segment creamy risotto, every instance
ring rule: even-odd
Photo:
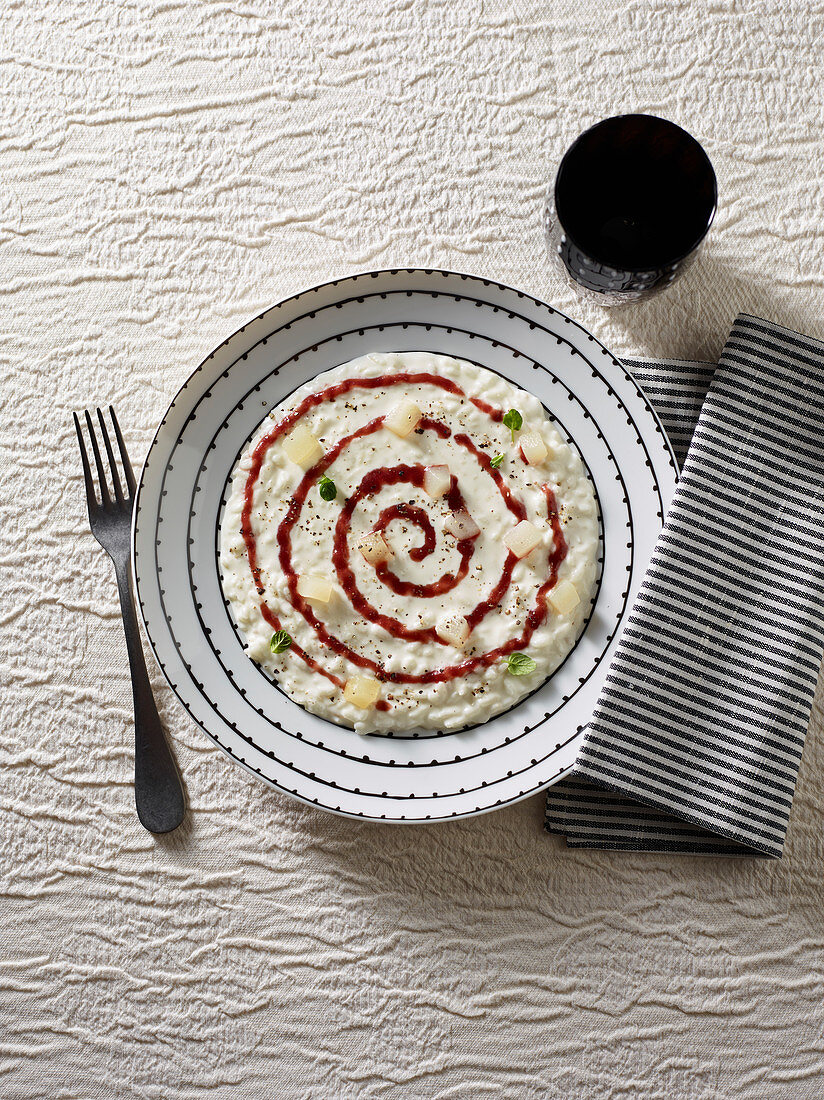
[[[577,452],[561,439],[536,398],[482,367],[449,357],[425,353],[370,354],[315,377],[270,413],[237,463],[221,524],[220,562],[223,588],[252,659],[267,669],[291,698],[311,712],[366,734],[418,728],[452,730],[487,719],[511,707],[548,677],[571,651],[591,607],[600,533],[594,492]]]

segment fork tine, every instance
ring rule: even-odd
[[[115,413],[114,408],[110,405],[109,410],[120,452],[123,467],[129,491],[131,497],[135,497],[136,485],[134,474]]]
[[[85,410],[85,417],[90,437],[95,460],[100,484],[100,493],[103,506],[108,506],[111,502],[110,496],[106,480],[105,471],[102,462],[92,420],[88,410]]]
[[[115,496],[118,503],[123,503],[123,495],[119,476],[107,428],[99,406],[96,411],[101,428],[104,443],[110,465]]]
[[[74,422],[77,434],[82,464],[88,505],[90,512],[98,507],[95,491],[86,448],[79,419],[76,413],[73,413]]]

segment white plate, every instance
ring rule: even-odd
[[[470,816],[513,802],[552,784],[574,763],[577,742],[600,690],[621,623],[639,586],[675,485],[675,463],[662,427],[642,393],[618,360],[581,327],[546,304],[506,286],[462,274],[428,270],[393,270],[367,273],[319,286],[279,303],[235,333],[199,366],[171,403],[152,444],[141,477],[134,522],[133,547],[137,591],[148,637],[169,683],[192,718],[231,757],[288,795],[342,814],[380,820],[415,822]],[[538,396],[560,429],[580,450],[596,487],[602,515],[601,579],[594,607],[581,638],[562,666],[538,689],[510,711],[472,729],[450,734],[423,732],[366,738],[308,713],[288,699],[246,655],[221,591],[217,559],[217,528],[229,477],[240,453],[268,410],[316,374],[370,351],[432,351],[480,363]]]

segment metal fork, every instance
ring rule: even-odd
[[[131,672],[135,717],[135,774],[134,789],[137,814],[143,826],[152,833],[164,833],[173,830],[182,822],[184,814],[184,797],[180,778],[160,722],[147,673],[131,587],[131,527],[136,485],[134,476],[114,410],[110,405],[109,412],[118,446],[127,488],[124,493],[104,417],[100,409],[96,410],[103,442],[108,458],[113,496],[110,491],[91,414],[86,410],[85,418],[99,480],[99,501],[97,495],[78,414],[73,414],[80,448],[88,506],[89,519],[93,535],[110,556],[115,568]]]

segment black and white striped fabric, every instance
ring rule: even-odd
[[[657,408],[684,468],[639,597],[628,619],[571,776],[549,790],[546,829],[565,834],[571,846],[639,850],[781,855],[824,642],[824,343],[752,316],[737,318],[718,366],[673,361],[628,364]]]

